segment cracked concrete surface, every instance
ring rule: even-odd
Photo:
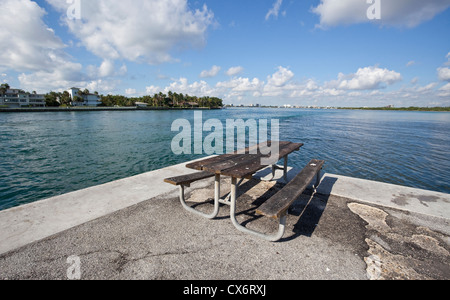
[[[197,217],[182,209],[176,192],[154,198],[70,229],[0,256],[0,279],[67,279],[67,258],[74,255],[79,257],[81,262],[81,279],[207,279],[216,280],[239,279],[243,280],[304,279],[450,279],[449,250],[450,225],[448,220],[364,203],[341,197],[304,193],[290,209],[286,234],[280,243],[269,243],[239,232],[231,225],[228,206],[222,206],[219,217],[213,221]],[[243,182],[238,200],[238,220],[251,229],[271,231],[277,227],[276,222],[256,215],[255,211],[258,206],[283,186],[279,184],[251,180]],[[212,188],[194,189],[188,198],[198,209],[207,211],[212,209],[212,202],[201,203],[214,195]],[[229,192],[229,181],[224,179],[222,193],[223,197]]]
[[[364,258],[367,265],[367,275],[370,280],[389,279],[406,279],[410,280],[439,279],[444,280],[449,278],[450,274],[448,234],[434,231],[429,228],[408,223],[403,221],[401,225],[399,220],[395,219],[382,209],[357,203],[349,203],[348,206],[352,212],[356,214],[366,222],[367,233],[365,241],[370,248],[367,252],[368,256]],[[396,225],[394,226],[388,225],[388,219],[391,219],[391,223]]]

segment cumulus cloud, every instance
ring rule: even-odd
[[[151,85],[151,86],[146,87],[146,92],[148,95],[152,95],[153,97],[153,95],[158,93],[162,91],[162,89],[158,86]]]
[[[57,67],[61,61],[68,61],[69,57],[64,52],[65,45],[55,34],[42,20],[46,12],[34,2],[29,0],[1,0],[0,5],[0,42],[0,66],[17,71],[33,71],[47,69],[53,69]]]
[[[444,67],[440,67],[442,68],[438,68],[438,78],[443,81],[450,81],[450,68]]]
[[[268,12],[265,17],[266,21],[269,20],[271,16],[274,16],[276,18],[278,17],[279,13],[283,0],[276,0],[276,1],[273,6]]]
[[[256,91],[260,90],[263,85],[263,83],[260,79],[256,78],[251,79],[247,78],[240,77],[238,78],[234,78],[228,81],[218,82],[216,85],[217,88],[219,88],[232,91],[233,92],[241,92]]]
[[[209,70],[205,70],[201,72],[200,77],[203,78],[211,78],[217,76],[221,69],[221,67],[215,65]]]
[[[396,90],[384,90],[385,87],[401,80],[401,75],[394,71],[377,67],[360,68],[357,72],[347,75],[339,74],[336,80],[322,82],[309,78],[299,81],[295,79],[295,74],[288,68],[281,66],[271,75],[267,76],[265,81],[258,78],[234,77],[227,80],[218,82],[214,85],[201,81],[190,82],[187,78],[182,77],[173,81],[165,87],[153,86],[147,86],[147,94],[151,95],[161,92],[168,93],[169,91],[198,96],[215,96],[224,99],[226,103],[236,103],[236,101],[244,101],[248,103],[264,103],[270,99],[270,104],[277,104],[277,100],[289,101],[293,104],[308,105],[321,103],[322,105],[355,106],[377,105],[384,106],[390,104],[409,106],[413,105],[424,105],[423,98],[429,99],[428,105],[449,105],[448,100],[450,93],[450,83],[439,88],[439,82],[434,82],[421,86],[417,85],[410,87],[403,86]]]
[[[43,20],[47,12],[35,2],[28,0],[0,0],[0,41],[0,69],[13,70],[20,73],[18,78],[21,88],[44,93],[50,90],[62,91],[72,86],[76,86],[101,91],[108,88],[113,88],[119,82],[115,80],[102,80],[97,77],[107,77],[118,73],[123,74],[127,72],[124,64],[117,73],[111,60],[106,60],[98,67],[88,65],[87,74],[83,69],[82,64],[73,61],[72,57],[65,52],[67,46],[55,34],[54,30],[48,27]]]
[[[435,17],[438,14],[450,7],[450,0],[407,0],[385,1],[378,0],[381,5],[380,19],[379,22],[384,25],[404,27],[412,28]],[[367,10],[373,5],[364,0],[321,0],[320,4],[316,7],[312,7],[312,12],[320,16],[320,27],[344,25],[368,22],[373,21],[368,18]]]
[[[360,68],[356,73],[347,75],[340,73],[337,80],[331,81],[327,84],[331,87],[346,90],[373,90],[382,88],[387,85],[391,85],[397,82],[402,80],[401,74],[387,69],[382,69],[378,67],[371,66],[371,67]]]
[[[153,64],[158,64],[175,60],[170,54],[173,49],[181,49],[187,47],[201,47],[205,44],[207,28],[213,23],[214,15],[205,5],[202,9],[192,10],[189,6],[187,0],[173,0],[169,1],[149,0],[135,0],[131,1],[115,0],[99,0],[93,1],[81,0],[81,20],[62,18],[70,30],[89,51],[102,58],[111,60],[124,59],[135,62]],[[63,13],[67,11],[68,5],[65,0],[46,0],[53,6]]]
[[[437,69],[438,75],[439,80],[444,81],[450,81],[450,68],[446,67],[441,67]],[[446,56],[446,57],[448,61],[445,64],[444,62],[444,66],[449,66],[450,64],[450,51]]]
[[[276,71],[273,75],[267,77],[267,83],[264,87],[263,92],[263,96],[279,96],[283,94],[286,90],[290,90],[296,88],[292,85],[287,85],[295,75],[292,71],[279,65],[277,73]]]
[[[131,95],[135,95],[137,93],[136,89],[130,88],[129,88],[125,90],[125,94],[131,96]]]
[[[445,84],[447,85],[442,86],[439,90],[438,96],[439,95],[441,97],[450,97],[450,83]]]
[[[272,75],[268,77],[268,85],[279,87],[283,86],[294,77],[294,73],[288,69],[281,66],[279,66],[277,72]]]
[[[197,81],[190,84],[188,79],[184,77],[175,80],[167,86],[162,88],[158,86],[153,85],[146,87],[146,94],[151,95],[157,94],[161,92],[168,94],[169,91],[191,95],[195,95],[200,97],[203,96],[218,96],[217,91],[213,88],[206,82],[202,80],[203,81]]]
[[[241,66],[235,66],[237,67],[233,67],[229,68],[226,72],[226,75],[231,76],[235,76],[243,72],[244,68]]]

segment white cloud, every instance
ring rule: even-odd
[[[240,78],[234,78],[228,81],[220,82],[216,83],[216,88],[227,90],[229,90],[235,93],[237,92],[241,93],[244,92],[253,91],[257,91],[261,89],[263,85],[263,82],[257,78],[253,78],[251,81],[249,78],[238,77]]]
[[[207,28],[213,23],[214,15],[205,5],[202,9],[192,10],[189,6],[187,0],[173,0],[169,1],[149,0],[135,0],[131,1],[115,0],[101,0],[91,1],[81,0],[81,20],[72,20],[66,17],[63,18],[70,30],[89,51],[102,58],[111,60],[124,59],[135,62],[157,64],[176,60],[170,54],[173,49],[182,49],[188,47],[201,47],[205,44]],[[46,0],[65,15],[69,5],[63,0]]]
[[[295,74],[288,68],[280,66],[274,74],[267,76],[266,82],[259,78],[237,77],[211,85],[204,81],[189,82],[187,78],[182,77],[173,81],[165,87],[153,86],[147,87],[147,94],[151,95],[161,92],[166,94],[170,91],[180,93],[199,96],[215,96],[224,99],[226,103],[249,103],[284,104],[277,101],[288,98],[291,104],[306,105],[366,106],[383,106],[391,104],[398,106],[434,106],[436,102],[443,106],[450,105],[447,100],[450,95],[450,83],[438,89],[439,82],[433,82],[423,86],[416,85],[408,87],[403,86],[396,90],[383,90],[384,87],[401,80],[401,75],[396,72],[376,67],[361,68],[355,73],[347,75],[340,73],[337,80],[320,83],[310,77],[299,82],[295,80]],[[424,101],[425,97],[428,102]]]
[[[446,67],[441,67],[437,69],[438,75],[439,80],[444,81],[450,81],[450,68]],[[445,64],[444,62],[444,66],[446,66],[450,65],[450,51],[446,56],[446,57],[448,60]]]
[[[386,25],[412,28],[435,17],[436,15],[450,7],[450,0],[407,0],[383,1],[379,0],[381,5],[381,13],[379,23]],[[320,27],[344,25],[360,23],[371,22],[367,15],[367,11],[373,5],[364,0],[321,0],[321,3],[316,7],[312,8],[312,11],[320,16]]]
[[[450,97],[450,83],[445,84],[447,85],[442,86],[439,90],[438,96],[439,95],[441,97]]]
[[[281,87],[283,86],[294,77],[294,73],[288,69],[281,66],[278,66],[278,71],[271,76],[268,77],[268,85],[269,85],[277,87]]]
[[[68,56],[62,50],[66,47],[61,40],[54,33],[54,31],[47,27],[42,20],[46,12],[34,2],[29,0],[1,0],[0,5],[0,66],[17,71],[34,71],[46,69],[53,69],[57,67],[61,61],[69,60]]]
[[[113,75],[115,70],[113,61],[108,60],[104,60],[102,64],[100,65],[99,70],[99,76],[102,77],[108,77]]]
[[[438,68],[438,78],[443,81],[450,81],[450,68],[446,68],[442,67],[443,68]]]
[[[382,69],[378,67],[371,66],[371,67],[360,68],[356,73],[347,75],[340,73],[337,80],[331,81],[327,84],[331,87],[346,90],[370,90],[379,89],[385,87],[385,85],[391,85],[397,82],[402,80],[401,74],[387,69]]]
[[[449,60],[443,65],[450,66],[450,51],[446,56],[446,58]]]
[[[434,83],[431,83],[425,86],[419,87],[416,88],[416,92],[421,93],[426,93],[431,91],[439,84],[436,82],[432,82]]]
[[[107,59],[102,62],[100,66],[98,67],[91,65],[87,67],[88,75],[93,78],[103,78],[117,76],[122,76],[126,74],[127,72],[127,67],[125,64],[120,67],[116,72],[116,67],[113,61]]]
[[[187,78],[182,77],[177,80],[173,81],[169,86],[165,87],[162,91],[167,94],[169,91],[191,95],[194,95],[199,97],[206,96],[217,96],[216,91],[212,88],[204,81],[198,81],[190,84]]]
[[[234,76],[239,74],[243,72],[244,68],[241,66],[235,66],[237,67],[232,67],[226,71],[226,75],[230,76]]]
[[[406,65],[406,67],[409,67],[414,65],[417,63],[414,61],[409,61]]]
[[[278,17],[279,13],[283,0],[276,0],[276,1],[273,6],[268,12],[265,17],[266,21],[269,20],[270,17],[273,16],[276,18]]]
[[[272,75],[267,77],[267,83],[263,89],[263,96],[273,96],[271,97],[283,95],[287,91],[289,91],[298,88],[292,84],[288,85],[288,82],[294,77],[294,73],[288,69],[281,66],[279,66],[277,71]]]
[[[111,76],[114,72],[114,64],[106,59],[98,68],[89,66],[86,74],[81,64],[73,61],[71,57],[65,52],[66,46],[55,34],[54,30],[48,27],[43,20],[47,12],[34,1],[26,0],[0,0],[0,42],[0,69],[13,70],[20,73],[19,77],[20,87],[26,90],[45,93],[51,90],[56,91],[62,91],[72,86],[76,86],[101,91],[107,88],[113,88],[118,84],[118,80],[98,80],[97,76],[104,77]],[[126,73],[126,65],[119,69],[120,74]],[[95,76],[91,76],[93,72],[95,70]]]
[[[129,96],[134,95],[137,93],[136,89],[130,88],[125,90],[125,94]]]
[[[158,93],[162,91],[162,89],[158,86],[151,85],[151,86],[146,87],[146,93],[149,95],[153,96],[153,95]]]
[[[200,77],[203,78],[211,78],[217,76],[221,69],[221,67],[215,65],[209,70],[205,70],[201,72]]]

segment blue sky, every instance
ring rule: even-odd
[[[118,94],[136,96],[170,91],[192,95],[221,97],[228,104],[238,104],[348,106],[450,106],[450,0],[328,0],[304,1],[282,0],[209,0],[197,1],[175,0],[37,0],[0,0],[0,11],[6,11],[0,17],[0,82],[8,82],[11,86],[39,92],[60,91],[76,86],[105,94]],[[376,19],[369,19],[368,10]]]

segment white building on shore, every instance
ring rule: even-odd
[[[22,90],[18,89],[9,89],[3,94],[0,93],[0,106],[5,106],[9,108],[33,107],[45,107],[46,104],[45,99],[45,95],[41,94],[32,93],[28,93]]]
[[[99,95],[90,93],[86,94],[84,93],[78,88],[73,87],[68,90],[68,92],[72,100],[72,106],[93,106],[95,107],[101,104],[101,98]]]

